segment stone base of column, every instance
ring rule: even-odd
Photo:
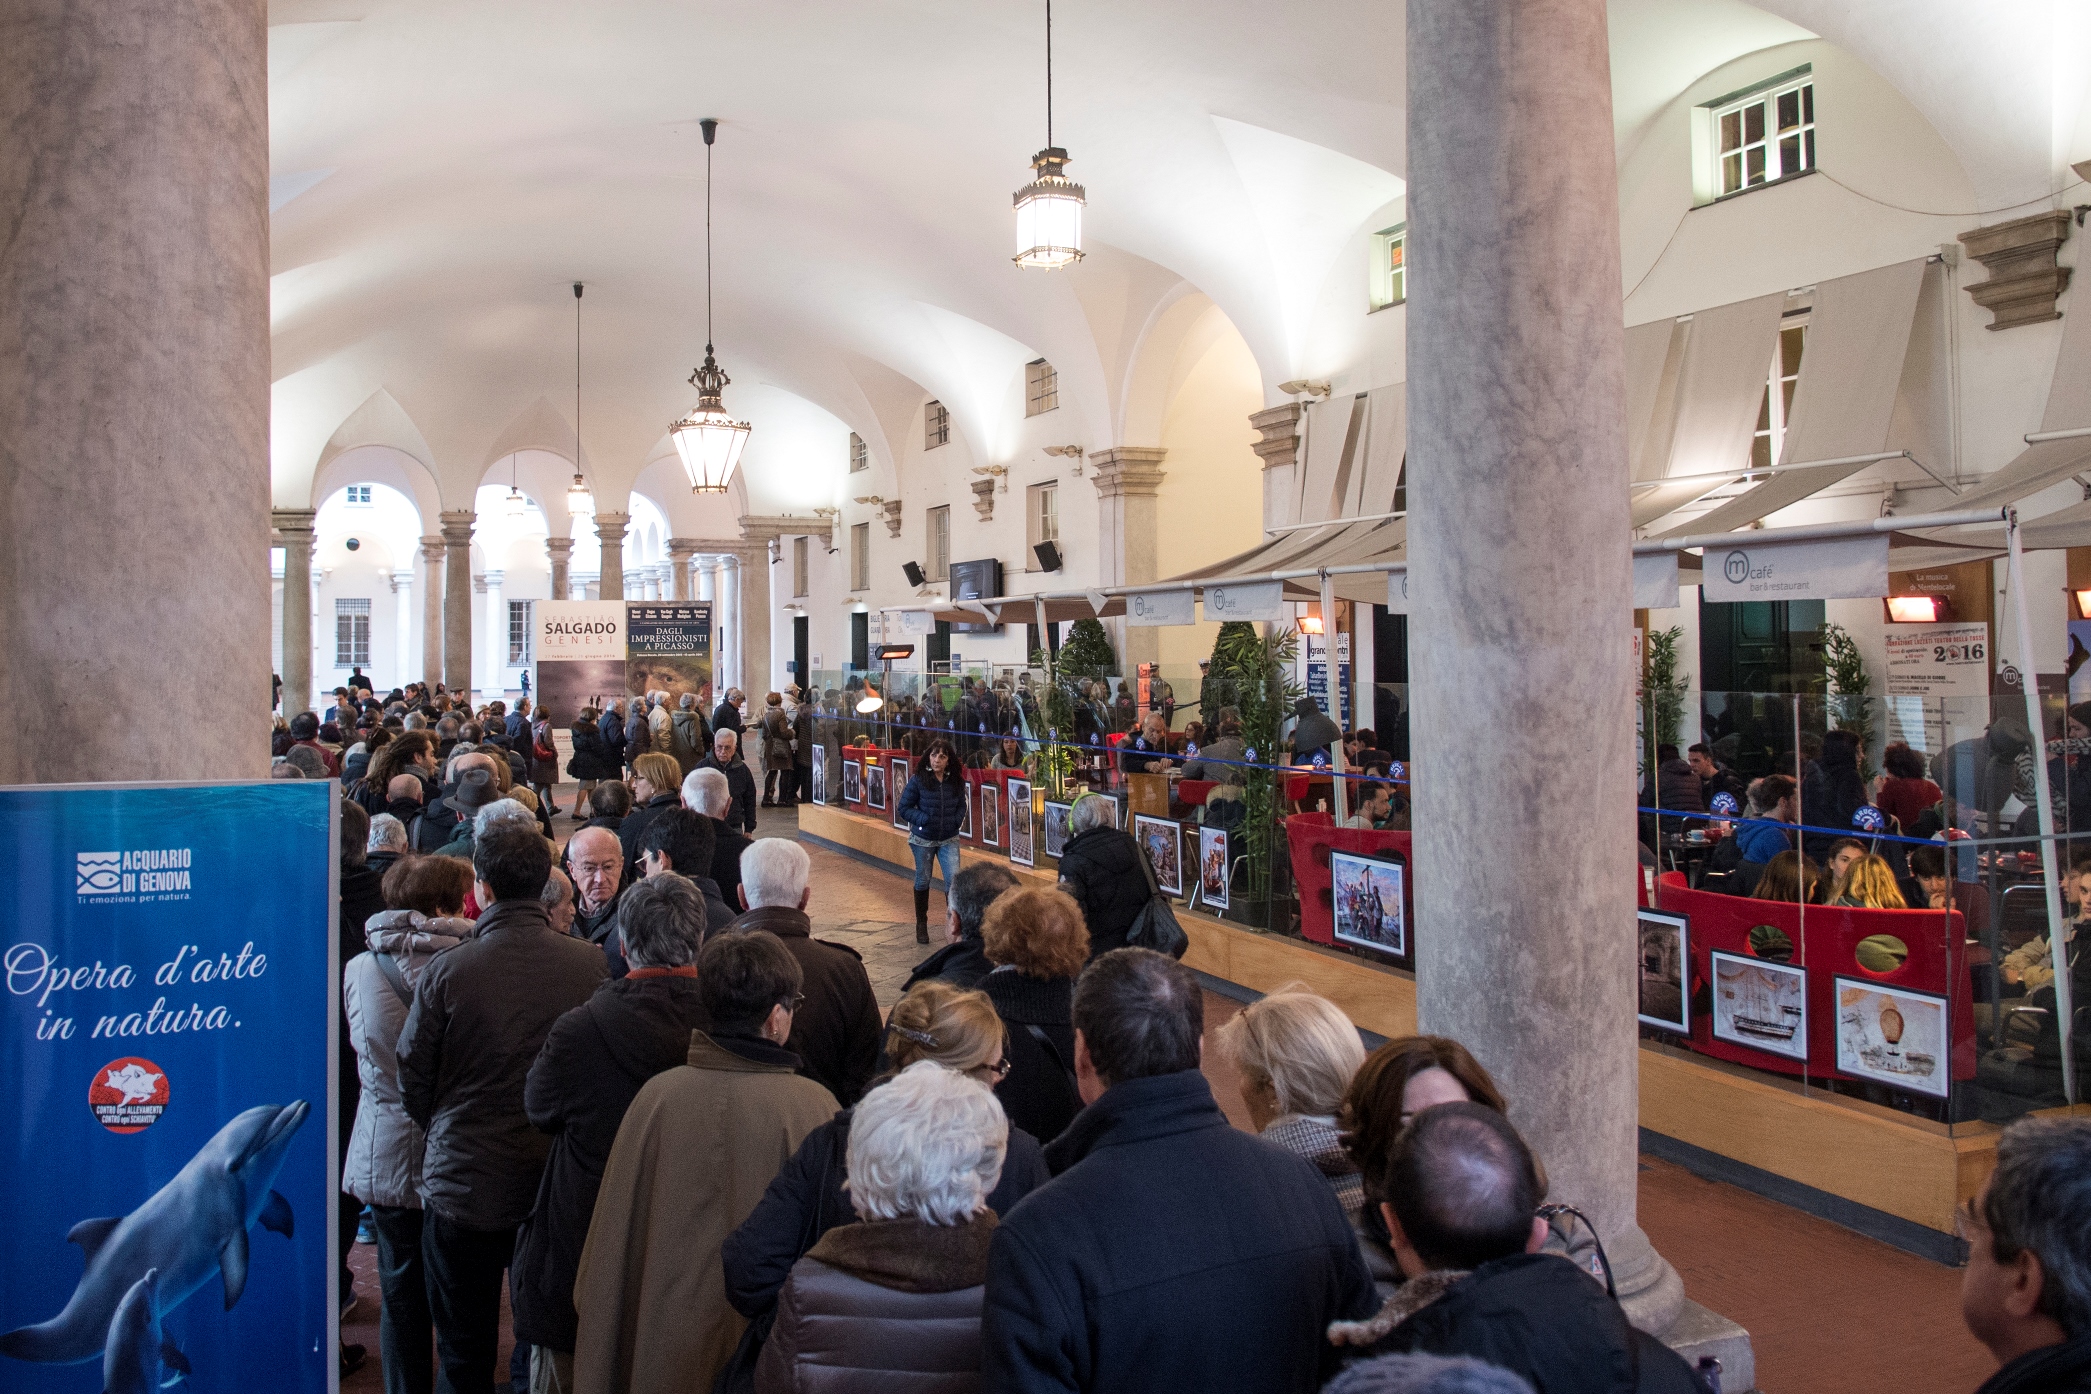
[[[1687,1299],[1681,1278],[1672,1265],[1656,1251],[1637,1225],[1607,1243],[1606,1248],[1621,1305],[1632,1325],[1659,1338],[1693,1365],[1706,1356],[1721,1362],[1721,1388],[1731,1394],[1755,1389],[1754,1357],[1748,1332],[1737,1323]]]
[[[1729,1394],[1744,1394],[1757,1388],[1754,1376],[1754,1352],[1748,1332],[1732,1320],[1687,1300],[1676,1319],[1660,1338],[1695,1368],[1702,1358],[1711,1357],[1720,1363],[1721,1388]]]

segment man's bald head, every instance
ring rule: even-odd
[[[449,772],[452,783],[461,778],[466,771],[476,768],[485,770],[490,774],[496,774],[496,762],[492,756],[481,752],[473,751],[455,757],[451,763]]]
[[[1400,1134],[1387,1167],[1383,1193],[1407,1243],[1429,1268],[1469,1270],[1487,1262],[1528,1250],[1534,1230],[1534,1213],[1542,1198],[1533,1156],[1509,1121],[1483,1104],[1464,1102],[1425,1107]]]
[[[386,796],[389,801],[411,800],[419,803],[423,794],[423,786],[420,778],[414,774],[404,773],[394,776],[386,786]]]
[[[581,900],[583,913],[592,913],[617,897],[624,869],[624,853],[619,837],[607,828],[581,828],[568,843],[567,862]]]

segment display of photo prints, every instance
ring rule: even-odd
[[[844,761],[842,765],[843,775],[843,796],[846,804],[862,803],[861,763],[857,761]]]
[[[1399,862],[1330,851],[1333,934],[1338,941],[1395,955],[1407,953],[1404,890],[1405,866]]]
[[[1198,832],[1199,884],[1202,903],[1209,908],[1224,910],[1229,907],[1229,836],[1225,829],[1201,827]]]
[[[894,828],[904,828],[905,825],[899,813],[900,795],[906,788],[911,776],[911,763],[906,757],[893,757],[891,761],[891,783],[895,793],[892,801],[894,806],[893,823]]]
[[[887,805],[887,782],[888,772],[883,765],[872,764],[867,766],[865,773],[866,793],[866,803],[869,808],[883,811]]]
[[[1799,1060],[1808,1058],[1806,972],[1801,967],[1715,950],[1710,955],[1713,984],[1712,1035],[1719,1040]]]
[[[1049,857],[1057,858],[1061,856],[1070,835],[1069,822],[1072,804],[1050,800],[1044,802],[1044,850]]]
[[[968,782],[963,788],[961,803],[961,820],[957,836],[963,839],[972,837],[975,824],[974,807],[976,795],[975,786]]]
[[[1183,890],[1181,855],[1181,832],[1178,824],[1170,820],[1135,814],[1133,819],[1135,840],[1146,853],[1160,889],[1165,895],[1180,896]]]
[[[1836,1068],[1841,1072],[1902,1089],[1944,1098],[1949,1095],[1947,1000],[1943,997],[1886,987],[1880,984],[1841,976],[1833,980],[1837,1013]]]
[[[1638,911],[1638,1019],[1642,1024],[1681,1034],[1689,1034],[1689,995],[1685,984],[1690,959],[1688,917],[1644,908]]]
[[[983,781],[979,787],[979,823],[981,844],[989,846],[1000,846],[1000,786],[996,783]]]
[[[1012,779],[1008,783],[1008,847],[1010,860],[1014,863],[1026,866],[1034,865],[1032,802],[1032,791],[1029,781]]]
[[[816,756],[812,766],[811,785],[812,800],[817,804],[824,806],[827,802],[827,773],[825,756]]]

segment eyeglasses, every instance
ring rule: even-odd
[[[1986,1231],[1987,1227],[1982,1218],[1976,1211],[1974,1197],[1959,1202],[1954,1211],[1954,1235],[1964,1242],[1973,1242],[1976,1230]]]
[[[803,1006],[807,999],[804,993],[796,993],[787,1001],[778,1003],[785,1007],[787,1011],[795,1013]]]
[[[1012,1068],[1012,1062],[1005,1056],[992,1063],[979,1067],[998,1081],[1007,1077]]]

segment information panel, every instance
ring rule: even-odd
[[[12,1093],[0,1127],[9,1200],[0,1251],[0,1389],[29,1392],[155,1391],[187,1372],[186,1389],[329,1390],[337,1367],[334,1278],[333,1048],[339,1004],[332,983],[338,788],[331,780],[207,786],[59,786],[0,790],[0,863],[6,916],[0,1070]]]
[[[671,708],[685,692],[701,697],[712,682],[712,607],[710,602],[626,602],[626,682],[629,693],[664,691],[670,694]]]

